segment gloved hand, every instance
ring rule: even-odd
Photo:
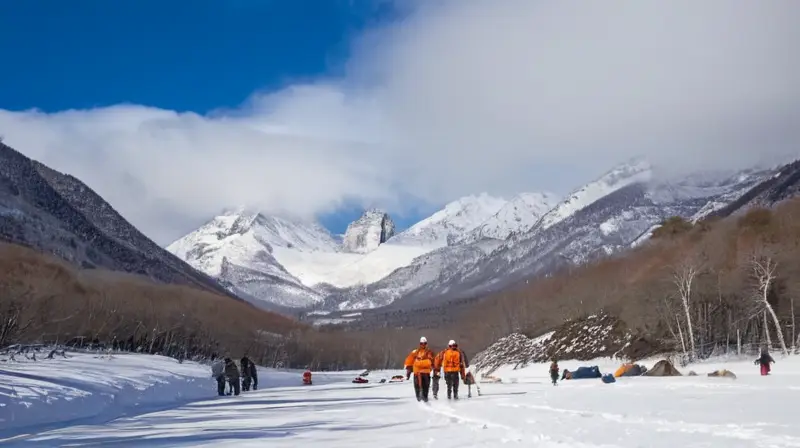
[[[406,380],[409,380],[411,375],[411,374],[412,373],[408,372],[407,371]]]

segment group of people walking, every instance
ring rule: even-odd
[[[241,372],[235,361],[227,357],[222,360],[218,360],[212,364],[212,377],[216,378],[218,395],[222,396],[229,395],[233,395],[237,396],[243,391],[257,390],[258,382],[258,378],[256,365],[246,355],[240,359]],[[225,389],[226,382],[230,390],[226,393]]]
[[[438,399],[439,386],[442,369],[444,372],[444,376],[447,389],[447,399],[459,400],[459,379],[469,385],[474,384],[474,378],[471,373],[467,371],[469,364],[466,355],[458,346],[455,340],[450,340],[446,349],[436,354],[428,348],[428,341],[424,336],[420,338],[419,347],[413,350],[407,357],[404,364],[407,380],[414,376],[413,384],[417,401],[428,402],[429,393],[432,384],[433,399]]]

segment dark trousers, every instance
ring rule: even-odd
[[[419,373],[414,375],[414,384],[415,394],[418,401],[428,401],[429,390],[431,382],[431,377],[430,373]]]
[[[440,387],[440,383],[441,377],[438,375],[434,375],[432,379],[432,391],[434,399],[438,399],[438,392]]]
[[[258,377],[256,376],[252,376],[252,379],[253,383],[252,388],[253,390],[257,390],[258,382]]]
[[[448,399],[451,398],[451,394],[454,398],[458,398],[458,392],[460,376],[460,372],[444,372],[445,380],[447,387],[447,393]]]
[[[556,385],[559,375],[558,371],[552,371],[550,372],[551,380],[553,385]]]
[[[242,386],[241,390],[243,391],[247,391],[251,388],[250,387],[252,380],[250,377],[246,377],[242,378]]]
[[[229,385],[233,391],[233,395],[238,396],[240,393],[240,386],[239,379],[238,377],[236,378],[230,378],[228,381]]]
[[[224,396],[225,394],[225,377],[224,375],[216,376],[218,395],[220,396]]]

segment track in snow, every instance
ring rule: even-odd
[[[800,359],[780,360],[772,377],[759,377],[750,361],[726,366],[737,372],[739,380],[700,377],[656,378],[625,378],[607,386],[598,380],[567,381],[555,388],[546,383],[481,384],[482,396],[452,401],[442,399],[424,404],[416,403],[410,383],[358,386],[344,383],[307,387],[286,387],[249,392],[239,397],[210,398],[162,411],[118,419],[106,424],[68,427],[9,442],[7,446],[76,446],[114,443],[118,446],[253,446],[398,447],[421,446],[450,447],[480,446],[595,447],[800,447],[800,430],[793,407],[800,399]],[[499,373],[502,378],[513,376],[532,378],[546,375],[546,365],[525,370]],[[694,367],[699,373],[713,368]]]

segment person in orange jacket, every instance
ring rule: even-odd
[[[447,398],[458,400],[459,378],[465,381],[465,371],[468,364],[465,356],[461,350],[459,350],[458,345],[454,340],[449,340],[448,347],[443,353],[442,360],[442,365],[444,372],[445,380],[447,387]]]
[[[443,358],[445,353],[446,349],[436,354],[434,361],[433,375],[432,382],[432,386],[433,398],[438,401],[438,394],[441,377],[441,370]]]
[[[419,347],[411,352],[407,357],[404,364],[406,371],[406,379],[409,379],[413,371],[414,379],[414,388],[417,401],[421,401],[428,402],[428,398],[431,381],[431,373],[433,368],[434,358],[433,352],[429,349],[427,340],[424,336],[420,338]]]

